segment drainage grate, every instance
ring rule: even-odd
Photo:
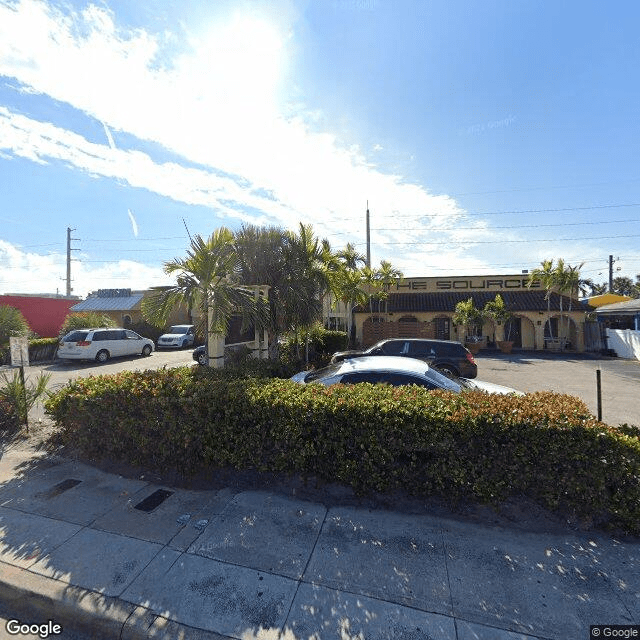
[[[146,512],[151,512],[169,497],[174,493],[174,492],[160,489],[150,495],[135,506],[136,509]]]
[[[72,488],[78,485],[83,481],[75,479],[67,479],[56,485],[45,494],[46,499],[50,499],[55,497]]]

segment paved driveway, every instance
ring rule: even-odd
[[[640,425],[640,361],[594,356],[587,354],[547,354],[532,352],[523,352],[506,355],[498,352],[482,351],[475,357],[478,364],[478,378],[515,388],[527,392],[547,390],[574,395],[582,399],[593,413],[597,416],[596,370],[601,369],[603,421],[613,425],[627,423]],[[25,373],[34,379],[40,371],[52,374],[49,388],[58,388],[75,378],[127,370],[140,370],[189,365],[193,365],[192,350],[154,352],[150,358],[135,358],[115,359],[104,364],[73,362],[67,363],[57,362],[29,367]],[[37,407],[33,418],[42,417],[42,411]]]
[[[597,416],[596,370],[601,369],[602,393],[602,416],[604,422],[614,425],[625,423],[640,425],[640,361],[598,357],[580,354],[547,355],[530,352],[524,352],[507,355],[498,353],[482,352],[475,357],[478,364],[478,378],[512,387],[527,392],[548,390],[577,396],[582,399],[593,413]]]

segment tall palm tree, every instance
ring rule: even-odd
[[[535,268],[529,275],[526,287],[531,288],[535,282],[539,280],[542,286],[546,290],[545,298],[547,305],[549,334],[551,339],[553,339],[553,334],[551,322],[551,303],[550,298],[552,289],[556,286],[557,273],[554,264],[554,259],[542,260],[540,268]]]
[[[308,361],[309,335],[308,329],[322,317],[323,297],[328,289],[329,283],[324,261],[327,244],[323,243],[314,235],[312,226],[300,223],[298,233],[288,231],[286,237],[285,258],[288,270],[288,286],[285,292],[289,314],[288,320],[290,327],[297,333],[301,329],[307,329],[305,345],[306,360]]]
[[[382,291],[380,295],[380,300],[385,300],[385,317],[388,313],[388,297],[391,286],[400,282],[403,277],[403,272],[396,268],[388,261],[382,259],[378,272],[378,276],[382,286]]]
[[[250,317],[259,322],[264,320],[252,289],[238,284],[236,277],[238,258],[233,246],[233,234],[227,227],[219,227],[207,240],[197,234],[192,238],[190,247],[185,258],[178,258],[164,263],[164,271],[169,275],[177,274],[175,286],[153,287],[154,293],[143,301],[142,311],[146,319],[157,325],[165,325],[170,313],[179,305],[200,309],[200,324],[204,329],[207,354],[210,334],[226,334],[232,314],[238,311],[242,312],[245,324]]]

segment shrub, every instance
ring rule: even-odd
[[[0,440],[9,437],[19,430],[20,422],[16,408],[12,402],[4,398],[0,397]]]
[[[7,372],[0,372],[0,399],[6,403],[12,408],[12,412],[22,424],[27,423],[28,412],[38,400],[41,397],[47,393],[46,388],[52,374],[46,374],[40,373],[36,379],[35,383],[31,383],[29,379],[21,376],[19,370],[14,370],[13,377],[10,377]]]
[[[16,308],[5,305],[0,305],[0,345],[8,344],[10,336],[15,336],[28,335],[30,331],[28,323],[20,311]]]
[[[307,334],[309,337],[309,362],[317,366],[323,366],[329,362],[331,355],[337,351],[346,349],[348,344],[348,334],[344,332],[326,329],[320,325],[316,325],[307,331],[303,331],[297,334],[288,334],[284,342],[282,352],[283,358],[292,363],[302,363],[305,357]]]
[[[32,362],[51,360],[54,358],[57,348],[59,342],[59,338],[40,338],[29,341],[29,361]]]
[[[596,420],[578,398],[547,392],[518,397],[470,393],[430,392],[417,387],[298,385],[288,380],[268,380],[227,376],[221,371],[185,368],[161,371],[131,372],[73,381],[45,402],[46,410],[63,429],[63,438],[88,456],[108,457],[157,469],[175,468],[186,474],[207,467],[232,467],[306,474],[350,485],[360,492],[402,489],[416,495],[440,495],[452,500],[470,497],[495,504],[512,495],[528,495],[550,509],[559,509],[640,534],[640,441]]]
[[[116,327],[117,323],[112,318],[107,315],[95,312],[70,313],[66,318],[60,330],[59,336],[64,336],[72,331],[85,328]]]

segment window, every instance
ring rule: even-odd
[[[87,331],[74,331],[63,338],[64,342],[80,342],[86,340],[88,333]]]
[[[382,349],[385,355],[394,355],[398,356],[403,355],[407,352],[407,346],[404,340],[396,340],[387,342],[382,345]]]
[[[436,351],[433,345],[426,342],[410,342],[409,345],[408,354],[410,357],[423,358],[436,358]]]

